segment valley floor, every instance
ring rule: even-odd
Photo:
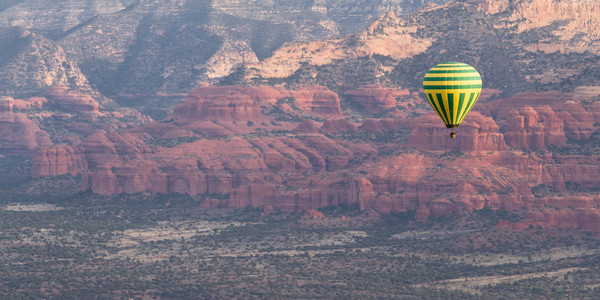
[[[516,231],[494,227],[498,220],[512,217],[509,213],[484,210],[467,216],[438,220],[434,223],[416,224],[410,214],[380,216],[373,212],[361,212],[355,207],[323,208],[324,219],[303,218],[300,214],[275,213],[265,217],[259,210],[199,209],[200,200],[184,196],[161,196],[135,195],[106,198],[79,192],[67,198],[15,203],[3,199],[0,208],[0,298],[129,298],[138,299],[253,298],[351,298],[454,299],[592,298],[600,292],[600,237],[568,230],[545,231],[535,228]]]

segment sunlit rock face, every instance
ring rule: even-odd
[[[63,48],[54,41],[44,36],[22,28],[13,27],[9,28],[0,28],[0,51],[5,54],[0,57],[0,85],[3,95],[13,96],[32,95],[39,94],[52,85],[66,85],[88,91],[92,90],[86,78],[75,62],[69,59]]]
[[[454,150],[469,153],[474,153],[486,151],[499,151],[508,149],[504,141],[504,136],[499,132],[499,128],[492,118],[486,117],[477,112],[471,112],[468,119],[463,122],[460,127],[452,131],[459,133],[456,138],[450,138],[449,134],[450,130],[440,125],[439,117],[435,113],[431,113],[422,117],[417,118],[412,121],[412,129],[407,144],[418,149],[429,150]]]

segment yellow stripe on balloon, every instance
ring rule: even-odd
[[[474,68],[470,67],[436,67],[434,68],[433,68],[429,71],[456,71],[467,70],[471,70]]]
[[[452,123],[452,116],[451,118],[452,112],[451,107],[450,107],[448,99],[448,93],[444,93],[443,92],[442,97],[444,104],[444,106],[447,118],[448,123]]]
[[[429,81],[424,83],[424,84],[431,85],[471,85],[482,84],[481,80],[452,80],[448,81]]]

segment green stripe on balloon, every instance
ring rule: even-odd
[[[422,87],[426,90],[452,89],[469,89],[482,88],[482,84],[466,85],[455,85],[450,84],[446,85],[425,85]]]
[[[459,95],[458,108],[456,113],[457,117],[457,121],[459,121],[461,120],[460,117],[462,114],[461,114],[464,103],[465,97],[466,96],[465,93],[460,93]]]
[[[450,124],[456,124],[455,114],[453,113],[454,109],[454,94],[452,93],[450,93],[446,96],[448,96],[448,102],[450,118]]]

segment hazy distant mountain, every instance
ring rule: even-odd
[[[153,94],[159,91],[169,93],[180,93],[188,91],[202,82],[228,75],[234,67],[246,63],[257,62],[270,56],[272,52],[288,42],[322,39],[360,31],[384,12],[392,11],[398,14],[410,12],[422,5],[421,1],[398,0],[394,1],[210,1],[201,0],[191,1],[110,0],[61,1],[25,0],[23,1],[3,2],[0,13],[0,28],[18,26],[54,41],[62,49],[73,66],[79,66],[92,85],[108,96],[146,94]]]
[[[240,70],[224,82],[247,83],[281,83],[303,85],[310,84],[325,84],[332,88],[341,85],[380,84],[413,88],[419,88],[423,76],[429,67],[443,61],[464,61],[476,66],[485,78],[486,87],[495,88],[509,92],[557,89],[571,92],[576,86],[599,84],[600,78],[600,14],[596,2],[575,0],[563,1],[538,0],[534,1],[474,1],[468,4],[453,2],[438,8],[423,10],[406,17],[388,14],[373,22],[365,32],[326,40],[289,43],[274,52],[271,57]]]
[[[93,92],[85,76],[74,61],[68,57],[62,48],[54,41],[32,31],[16,27],[0,29],[0,85],[3,96],[34,96],[39,95],[50,86],[56,84],[64,85],[87,92]]]

